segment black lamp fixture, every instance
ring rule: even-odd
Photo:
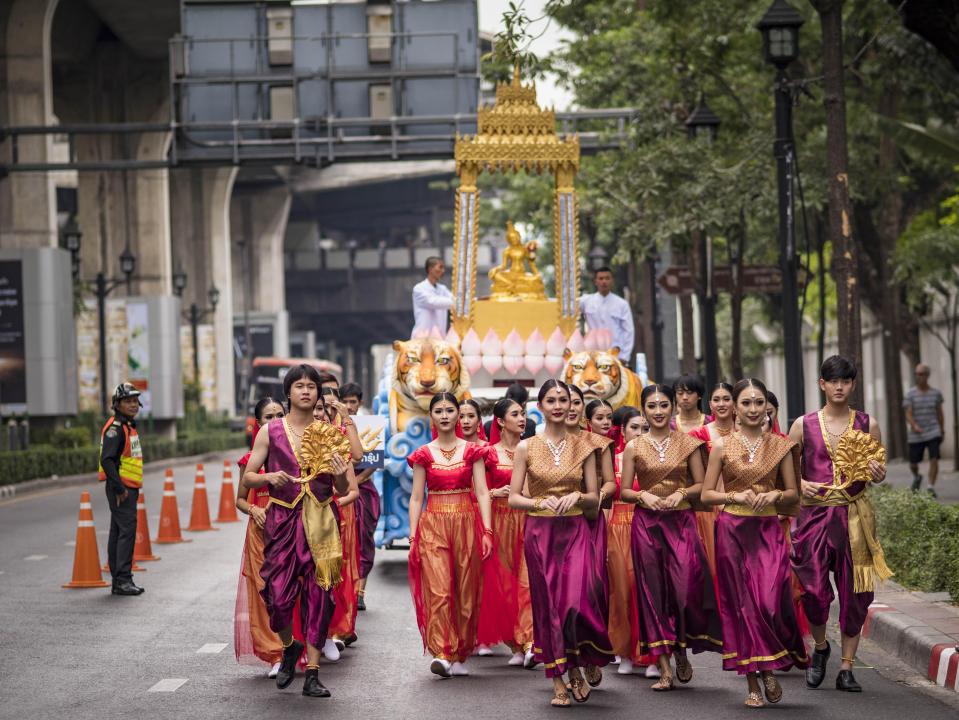
[[[701,94],[698,103],[685,122],[689,139],[702,139],[711,144],[716,140],[721,122],[718,116],[716,116],[706,102],[705,96]]]
[[[129,247],[126,247],[119,258],[121,272],[126,276],[128,283],[136,268],[136,258],[130,250]]]
[[[211,309],[211,311],[215,311],[220,298],[220,293],[219,289],[215,286],[211,286],[208,292],[208,297]]]
[[[775,0],[755,27],[762,32],[765,60],[783,70],[798,57],[799,47],[799,28],[804,24],[804,20],[797,10],[784,0]]]
[[[173,274],[172,279],[174,295],[181,298],[187,284],[188,276],[181,268],[178,268],[176,272]]]
[[[80,251],[82,234],[74,217],[71,217],[62,230],[65,248],[69,251],[71,256],[72,274],[74,281],[79,280],[80,266]]]
[[[597,244],[589,251],[588,256],[590,267],[594,272],[599,269],[607,265],[609,255],[601,245]]]

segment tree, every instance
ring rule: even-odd
[[[959,18],[959,0],[911,0],[907,3],[900,0],[887,0],[891,6],[895,6],[900,13],[905,27],[931,43],[952,65],[959,72]]]

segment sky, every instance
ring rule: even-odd
[[[547,107],[552,106],[558,111],[569,110],[573,103],[572,94],[565,89],[558,86],[554,78],[548,77],[537,82],[537,98],[541,106]],[[564,37],[571,35],[555,24],[546,27],[547,21],[542,20],[530,26],[529,31],[535,36],[542,32],[544,34],[532,43],[531,49],[537,56],[544,55],[559,47]],[[508,9],[510,0],[477,0],[479,12],[479,26],[481,31],[495,33],[502,29],[501,15]],[[522,3],[527,16],[532,19],[541,17],[543,13],[544,0],[512,0],[518,4]]]

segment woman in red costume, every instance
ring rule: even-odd
[[[492,527],[494,535],[494,555],[486,565],[499,572],[484,572],[484,583],[480,611],[478,637],[482,649],[504,641],[513,652],[508,664],[514,666],[524,665],[529,669],[535,667],[532,650],[532,619],[527,571],[523,551],[524,529],[526,512],[508,507],[508,500],[514,453],[526,426],[525,408],[512,399],[502,398],[495,404],[493,410],[495,430],[491,429],[498,442],[485,448],[486,477],[492,501]]]
[[[234,644],[237,661],[243,662],[253,657],[272,665],[267,677],[275,678],[280,665],[282,646],[279,637],[269,628],[269,616],[260,593],[264,585],[260,572],[263,560],[265,508],[269,500],[268,486],[256,489],[249,489],[244,486],[242,479],[249,457],[249,452],[237,462],[241,472],[235,507],[250,517],[243,549],[240,577],[237,590],[234,627]],[[271,397],[263,397],[254,406],[254,440],[260,427],[285,414],[282,404]]]
[[[486,446],[488,442],[484,432],[479,404],[475,400],[467,399],[460,404],[460,414],[459,425],[463,439],[481,446]]]
[[[493,544],[489,490],[486,483],[483,448],[455,436],[460,406],[452,393],[437,393],[430,402],[430,418],[437,431],[437,438],[413,452],[407,460],[413,471],[413,485],[409,507],[411,546],[409,561],[409,580],[418,626],[426,648],[432,656],[430,671],[444,678],[469,674],[464,664],[475,648],[482,582],[482,561],[491,555]]]

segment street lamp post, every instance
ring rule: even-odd
[[[105,302],[110,293],[122,284],[126,284],[129,292],[130,282],[136,267],[136,259],[129,248],[125,248],[120,257],[120,269],[124,276],[122,279],[108,279],[102,271],[97,273],[94,286],[98,309],[99,339],[99,376],[101,408],[105,415],[108,411],[107,378]]]
[[[194,301],[182,316],[190,323],[193,357],[193,381],[198,384],[200,379],[198,349],[198,325],[208,316],[214,314],[220,298],[220,291],[215,286],[211,286],[208,292],[209,308],[200,308]],[[179,269],[173,276],[174,292],[180,298],[187,283],[187,274]]]
[[[795,151],[792,127],[792,91],[785,69],[798,57],[799,29],[804,23],[802,16],[785,0],[775,0],[755,27],[762,32],[765,60],[776,67],[775,100],[776,138],[774,144],[774,154],[777,161],[780,263],[782,274],[782,291],[787,413],[789,424],[804,413],[801,332],[798,302],[798,259],[794,228],[794,205],[793,182],[795,167]]]
[[[71,258],[72,276],[75,283],[79,280],[80,266],[80,258],[79,256],[82,234],[74,218],[72,216],[63,229],[63,233],[66,249],[70,252]]]
[[[692,237],[699,259],[699,279],[697,293],[701,311],[701,325],[707,392],[711,392],[719,378],[718,346],[715,315],[716,298],[713,280],[714,268],[712,245],[712,239],[705,230],[697,229],[692,232]],[[696,107],[686,120],[687,133],[690,139],[711,144],[716,141],[720,120],[707,105],[705,98],[701,96]]]

